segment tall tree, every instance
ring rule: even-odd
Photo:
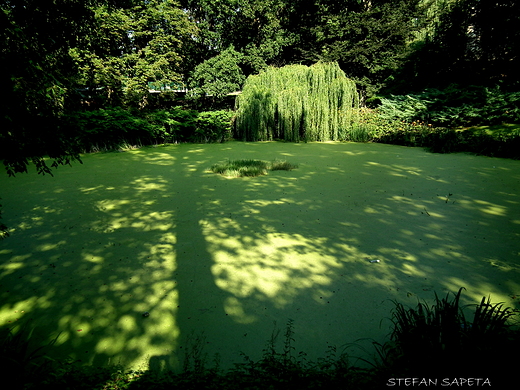
[[[474,25],[474,33],[480,49],[479,58],[482,69],[482,75],[492,83],[499,83],[516,90],[520,87],[520,53],[520,2],[512,0],[493,1],[489,0],[480,0],[475,4]]]
[[[81,70],[81,76],[78,82],[84,85],[91,93],[101,95],[107,103],[115,105],[124,104],[145,107],[148,103],[148,82],[177,82],[183,80],[185,46],[196,33],[196,29],[175,0],[128,0],[128,1],[104,4],[95,8],[95,20],[97,27],[90,35],[90,46],[73,50],[73,55]]]
[[[69,142],[65,129],[60,124],[59,119],[73,101],[72,97],[75,93],[74,78],[77,70],[69,54],[69,49],[83,44],[90,31],[93,20],[93,15],[89,8],[90,1],[74,0],[2,0],[0,5],[0,61],[2,68],[0,75],[0,88],[5,98],[0,106],[0,157],[10,175],[26,171],[30,159],[34,162],[39,173],[49,173],[50,169],[43,158],[43,153],[47,153],[53,160],[52,166],[68,163],[78,158],[74,145]]]
[[[497,84],[512,89],[517,89],[520,84],[520,77],[517,70],[520,66],[520,3],[508,0],[497,1],[485,0],[431,0],[424,3],[431,13],[435,11],[435,16],[430,18],[427,27],[414,43],[414,48],[404,66],[396,75],[395,91],[403,92],[431,87],[444,87],[450,84],[468,85],[472,84],[492,86]]]
[[[102,95],[105,100],[114,104],[127,103],[143,107],[147,104],[148,81],[180,81],[184,70],[183,57],[184,44],[196,36],[196,30],[183,9],[173,0],[0,0],[0,61],[2,68],[0,75],[0,86],[7,99],[0,107],[0,157],[10,175],[26,171],[31,160],[39,173],[51,173],[51,168],[79,159],[72,132],[62,119],[67,111],[77,107],[82,89],[84,95]],[[47,165],[44,154],[52,158],[51,165]]]
[[[282,56],[283,48],[292,43],[291,37],[287,34],[282,25],[282,21],[287,9],[287,4],[281,0],[184,0],[182,3],[199,28],[200,34],[195,38],[192,49],[194,58],[200,58],[201,62],[210,58],[231,47],[243,55],[241,66],[246,75],[256,73],[270,65],[284,65],[284,60]]]
[[[60,122],[60,118],[69,107],[75,94],[74,84],[73,80],[77,70],[69,55],[69,49],[83,43],[92,25],[93,15],[89,8],[91,1],[73,0],[1,0],[0,5],[0,87],[4,97],[0,110],[0,157],[9,175],[27,171],[28,164],[32,161],[35,165],[38,173],[50,173],[52,168],[79,159],[79,154],[66,130]],[[6,225],[0,222],[0,240],[9,235]],[[43,155],[48,155],[52,161],[49,167]]]
[[[347,0],[334,2],[322,0],[317,25],[314,30],[316,38],[316,54],[319,59],[327,61],[337,61],[348,76],[354,79],[364,94],[370,95],[378,91],[392,74],[403,62],[409,49],[409,44],[420,27],[418,22],[421,14],[420,0],[406,0],[390,1],[386,0],[358,1]]]
[[[196,66],[189,80],[189,85],[190,89],[189,96],[195,100],[201,101],[210,99],[213,102],[220,102],[228,94],[239,90],[246,79],[239,64],[243,61],[243,54],[236,52],[232,46],[214,57],[207,60]]]
[[[417,21],[420,14],[419,0],[266,0],[184,0],[183,4],[202,31],[197,42],[200,57],[204,60],[211,58],[231,46],[243,56],[241,67],[246,75],[255,74],[269,65],[279,66],[297,63],[309,65],[319,60],[336,61],[364,90],[373,91],[379,89],[385,80],[404,58],[410,42],[419,28]]]

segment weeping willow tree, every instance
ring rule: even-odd
[[[302,65],[290,65],[280,68],[269,68],[257,75],[248,76],[241,93],[236,99],[236,130],[238,138],[250,141],[281,139],[292,142],[305,141],[324,141],[345,139],[349,129],[356,119],[359,103],[358,96],[354,82],[347,78],[337,63],[318,63],[309,67]]]

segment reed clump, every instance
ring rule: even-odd
[[[237,160],[228,160],[223,163],[214,164],[209,169],[209,171],[228,177],[252,177],[256,176],[267,175],[268,171],[283,170],[291,170],[297,168],[297,165],[288,162],[284,160],[275,160],[271,162],[251,159],[241,159]]]
[[[405,377],[409,375],[428,378],[446,378],[455,377],[464,378],[485,376],[496,385],[508,377],[506,373],[513,367],[509,356],[520,346],[520,329],[512,322],[517,312],[501,303],[491,303],[490,298],[483,297],[470,316],[466,313],[467,308],[461,307],[460,302],[462,288],[455,294],[448,294],[442,299],[435,294],[435,304],[429,305],[425,302],[418,302],[416,307],[406,307],[401,303],[394,301],[395,307],[391,316],[392,328],[389,341],[383,344],[374,342],[378,357],[373,365],[381,377],[388,377],[388,375]]]

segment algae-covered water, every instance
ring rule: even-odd
[[[477,304],[484,295],[518,309],[520,293],[520,161],[458,154],[431,154],[421,149],[377,144],[335,143],[228,143],[223,144],[179,145],[83,156],[83,163],[57,169],[52,177],[25,173],[9,179],[5,173],[0,174],[3,220],[11,229],[11,236],[0,242],[0,327],[31,320],[41,338],[60,335],[52,353],[59,358],[65,357],[96,365],[119,363],[129,367],[181,367],[185,351],[202,344],[210,362],[218,353],[223,367],[242,360],[240,352],[257,359],[274,329],[283,329],[288,320],[293,320],[296,352],[305,350],[311,358],[323,355],[330,345],[341,346],[366,337],[381,341],[388,333],[392,299],[409,305],[464,288],[463,304]],[[229,159],[284,159],[299,166],[297,170],[272,172],[265,177],[228,179],[207,171],[208,166]]]

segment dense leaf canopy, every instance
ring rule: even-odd
[[[355,81],[365,101],[382,92],[406,93],[432,87],[443,87],[453,83],[496,86],[513,91],[519,88],[520,48],[520,3],[515,1],[465,0],[134,0],[0,0],[0,26],[0,86],[6,98],[0,109],[0,156],[9,173],[23,172],[32,159],[39,172],[51,172],[42,156],[49,155],[54,166],[78,159],[74,133],[62,120],[64,115],[83,106],[121,106],[143,110],[151,105],[148,83],[191,83],[194,96],[210,95],[217,99],[241,87],[246,77],[268,68],[294,64],[310,65],[319,61],[337,62],[348,78]]]

